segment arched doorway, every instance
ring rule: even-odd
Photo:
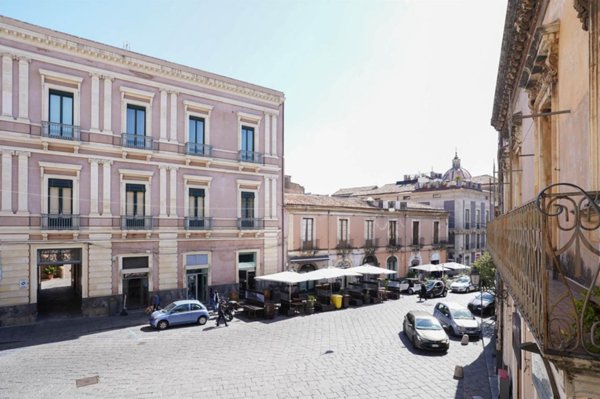
[[[395,271],[397,276],[398,268],[398,261],[396,257],[394,256],[390,256],[387,260],[387,269]],[[394,275],[390,275],[390,277],[396,276]]]
[[[370,264],[375,266],[379,266],[378,261],[376,257],[372,255],[369,255],[365,257],[363,261],[363,264]]]

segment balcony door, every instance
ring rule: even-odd
[[[49,95],[49,117],[48,136],[61,138],[72,139],[73,135],[74,112],[73,109],[73,94],[71,93],[54,90],[50,90]]]
[[[254,128],[246,126],[242,126],[241,133],[241,159],[244,161],[254,161],[254,150],[255,152],[254,143]]]
[[[64,228],[71,227],[72,223],[73,191],[73,184],[72,180],[60,179],[52,179],[54,178],[48,180],[48,228]]]
[[[250,228],[254,227],[255,211],[254,207],[255,201],[255,194],[252,192],[241,192],[241,227]]]
[[[141,184],[126,184],[126,227],[131,228],[143,228],[145,225],[145,185]]]

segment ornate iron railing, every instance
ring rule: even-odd
[[[80,141],[80,127],[78,126],[58,123],[46,121],[42,121],[42,130],[41,132],[43,137],[55,138],[58,139],[74,141]]]
[[[488,247],[503,281],[545,354],[566,357],[576,356],[600,361],[600,290],[598,277],[600,270],[600,251],[597,246],[600,241],[600,193],[589,193],[574,185],[567,183],[550,185],[538,195],[537,199],[498,218],[488,224]]]

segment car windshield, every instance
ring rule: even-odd
[[[416,319],[416,329],[421,330],[441,330],[442,328],[440,324],[435,320],[428,318],[424,318],[422,319]]]
[[[435,283],[434,281],[430,281],[426,283],[427,290],[428,289],[430,289]]]
[[[494,300],[494,296],[492,294],[488,293],[483,293],[483,295],[480,294],[475,297],[474,301],[481,301],[483,297],[484,302],[485,301],[492,301]]]
[[[454,309],[456,310],[452,310],[452,315],[454,319],[472,319],[474,318],[470,311],[466,309]]]
[[[464,277],[460,277],[454,282],[463,283],[468,283],[469,281],[469,277],[463,276]]]
[[[175,303],[172,303],[168,305],[163,309],[165,312],[170,312],[172,310],[176,307]]]

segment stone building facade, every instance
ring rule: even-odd
[[[6,18],[0,16],[1,89],[0,108],[0,326],[33,321],[46,301],[56,300],[46,288],[49,273],[60,269],[76,309],[84,315],[105,315],[128,308],[145,306],[151,294],[160,293],[163,302],[178,298],[194,297],[206,301],[210,287],[228,293],[255,275],[276,272],[282,265],[284,93]]]

